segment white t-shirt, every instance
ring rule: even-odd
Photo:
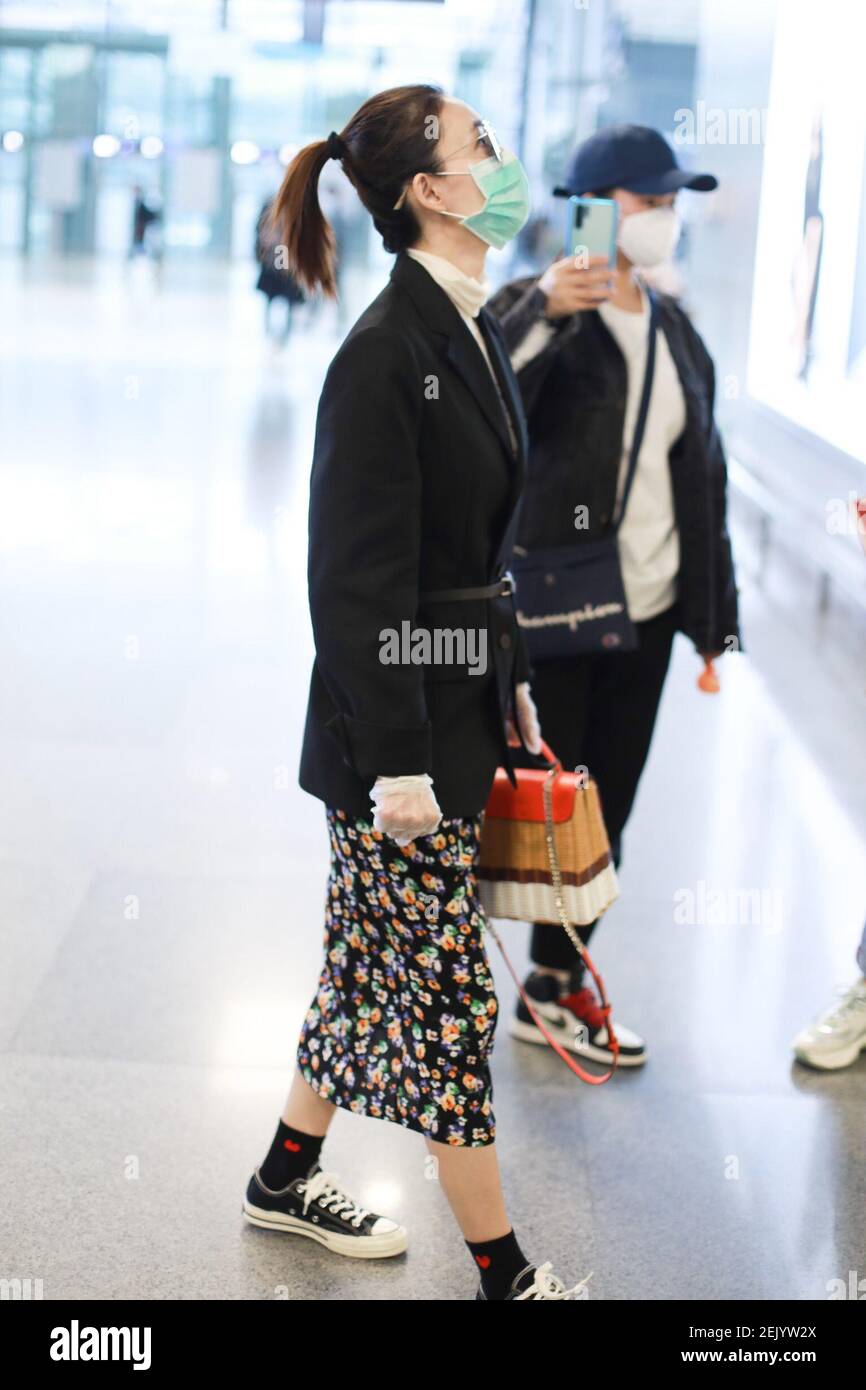
[[[657,329],[653,384],[637,466],[624,518],[618,532],[619,554],[629,614],[633,621],[644,621],[666,610],[676,599],[680,552],[668,458],[670,450],[686,423],[685,402],[679,378],[662,329]],[[648,340],[649,302],[642,288],[642,312],[632,313],[604,302],[597,310],[620,348],[626,363],[628,384],[617,499],[624,485],[645,372]]]

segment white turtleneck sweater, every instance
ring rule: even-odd
[[[407,252],[408,256],[420,263],[451,299],[479,346],[492,373],[492,369],[485,342],[476,321],[480,309],[489,296],[490,286],[486,276],[480,280],[470,276],[444,257],[411,248]]]
[[[410,248],[407,252],[408,256],[420,263],[449,297],[480,348],[489,370],[501,402],[513,447],[517,447],[513,424],[490,359],[486,343],[476,320],[480,310],[490,294],[490,284],[485,275],[481,280],[470,276],[444,257],[428,252]]]

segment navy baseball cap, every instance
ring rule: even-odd
[[[714,190],[719,182],[713,174],[691,172],[681,168],[671,147],[661,133],[649,127],[628,124],[600,129],[578,146],[569,164],[565,185],[554,189],[554,195],[566,197],[618,187],[642,194],[667,194],[683,188],[701,192]]]

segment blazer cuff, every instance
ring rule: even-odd
[[[429,721],[420,724],[403,726],[383,725],[364,721],[340,712],[324,726],[340,747],[345,762],[362,778],[369,778],[427,773],[432,775],[432,727]]]

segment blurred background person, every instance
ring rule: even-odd
[[[265,331],[276,345],[283,346],[288,339],[292,323],[293,307],[304,303],[304,296],[291,272],[281,264],[286,249],[279,241],[279,233],[272,220],[273,198],[269,198],[263,204],[256,224],[255,255],[260,268],[255,288],[265,296]],[[274,323],[274,302],[279,305],[280,323]]]
[[[143,255],[149,256],[156,260],[160,259],[161,251],[160,231],[162,220],[162,213],[145,194],[141,186],[136,185],[133,191],[133,206],[131,236],[129,254],[130,259]]]

